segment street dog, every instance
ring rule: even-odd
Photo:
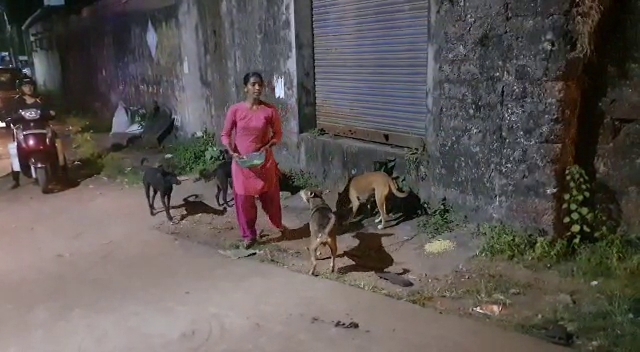
[[[233,188],[232,183],[232,174],[231,167],[232,161],[230,153],[226,149],[224,152],[225,160],[220,163],[214,170],[209,172],[205,171],[200,173],[199,177],[194,181],[196,182],[203,180],[207,182],[213,181],[216,186],[216,202],[221,208],[223,205],[230,206],[229,202],[227,198],[229,187]],[[223,202],[220,201],[221,194]]]
[[[173,218],[170,213],[171,197],[174,185],[180,185],[181,182],[175,173],[165,170],[163,166],[160,165],[156,167],[144,165],[148,160],[146,157],[141,160],[140,165],[144,170],[142,181],[150,213],[151,216],[155,216],[155,199],[159,192],[161,202],[165,210],[166,216],[169,221],[173,222]],[[151,194],[151,188],[154,192]]]
[[[322,196],[329,191],[321,191],[305,189],[300,192],[302,198],[310,207],[310,218],[309,223],[311,238],[309,249],[311,265],[309,275],[314,275],[317,264],[320,246],[323,245],[328,246],[331,252],[331,258],[330,271],[335,273],[335,261],[338,248],[336,235],[333,229],[336,221],[336,217],[331,208],[326,202]]]
[[[386,198],[390,192],[401,198],[407,197],[409,193],[404,193],[399,191],[395,182],[388,174],[379,171],[377,172],[370,172],[359,175],[353,178],[349,186],[348,196],[351,204],[352,212],[347,222],[351,222],[354,218],[361,202],[366,201],[373,193],[375,196],[376,204],[379,211],[380,215],[375,221],[376,223],[381,222],[377,229],[384,229],[387,221],[389,218],[386,209]]]

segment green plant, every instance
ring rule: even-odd
[[[141,169],[134,168],[129,165],[130,163],[126,157],[120,153],[109,153],[100,160],[102,167],[101,175],[106,178],[111,180],[120,181],[130,185],[141,183],[142,177]]]
[[[479,229],[479,234],[484,240],[483,244],[479,252],[480,256],[493,257],[502,257],[510,260],[530,257],[534,251],[537,244],[536,238],[530,235],[522,233],[510,227],[503,224],[495,225],[482,225]]]
[[[311,130],[308,133],[312,135],[317,137],[320,136],[328,134],[325,129],[319,128],[315,128]]]
[[[427,215],[418,220],[417,226],[419,231],[430,238],[432,238],[454,230],[457,222],[454,218],[453,212],[450,206],[446,203],[446,199],[442,199],[437,207],[431,210],[428,205],[425,206]]]
[[[566,258],[568,246],[566,241],[562,240],[555,240],[518,230],[512,227],[502,224],[490,225],[486,224],[479,227],[479,234],[484,240],[478,255],[491,258],[502,258],[510,260],[532,260],[541,261],[549,263],[556,263]]]
[[[592,240],[602,239],[613,231],[608,227],[608,222],[603,214],[596,210],[593,204],[591,183],[583,169],[574,164],[565,171],[566,183],[568,187],[567,191],[563,196],[562,210],[563,212],[563,224],[567,227],[566,239],[571,242],[572,247],[578,247],[584,239]]]
[[[76,154],[76,159],[85,159],[100,158],[102,153],[98,145],[93,138],[93,133],[89,132],[81,132],[73,134],[71,137],[72,141],[72,148]]]
[[[223,150],[216,145],[215,134],[205,131],[199,136],[194,136],[186,140],[178,142],[168,148],[171,155],[170,163],[174,171],[179,174],[198,174],[205,171],[213,170],[224,158]]]
[[[321,182],[310,173],[300,170],[292,170],[282,173],[285,183],[291,186],[296,189],[314,188],[318,188],[321,186]]]
[[[71,134],[86,132],[103,133],[107,133],[111,131],[111,119],[101,119],[94,115],[77,112],[72,112],[62,116],[60,119],[66,124],[68,129]]]

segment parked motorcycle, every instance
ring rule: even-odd
[[[30,109],[19,110],[16,115],[7,120],[13,129],[13,142],[9,146],[13,171],[20,171],[27,178],[35,178],[43,193],[47,192],[52,182],[68,178],[68,166],[61,143],[50,124],[53,117],[47,112],[42,111],[38,108],[28,108]]]

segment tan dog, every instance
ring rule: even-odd
[[[377,229],[385,229],[385,222],[389,219],[386,210],[386,198],[390,192],[394,193],[397,197],[403,198],[409,195],[409,193],[403,193],[399,191],[395,182],[390,176],[383,172],[370,172],[354,177],[351,181],[349,188],[349,198],[351,203],[352,213],[348,221],[349,222],[353,220],[360,205],[361,201],[365,201],[373,194],[375,194],[376,205],[379,211],[380,215],[374,222],[381,222]]]
[[[333,230],[336,221],[336,217],[331,208],[326,202],[322,196],[329,191],[321,191],[305,189],[299,192],[303,200],[309,205],[311,210],[309,224],[311,236],[311,242],[309,247],[309,251],[311,260],[311,267],[308,275],[314,275],[317,264],[317,259],[319,252],[319,248],[322,244],[328,246],[331,252],[331,263],[330,268],[331,272],[335,272],[335,261],[338,249],[336,236]]]

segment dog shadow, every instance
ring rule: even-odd
[[[182,221],[190,217],[203,214],[209,214],[221,216],[226,214],[227,208],[218,209],[211,206],[201,200],[202,196],[197,194],[193,194],[183,198],[183,204],[176,206],[172,207],[172,209],[184,209],[185,213],[181,216],[179,220]]]
[[[391,232],[382,234],[378,233],[358,232],[352,236],[359,242],[356,246],[345,251],[340,255],[349,258],[354,263],[337,269],[339,274],[346,274],[356,272],[383,272],[394,264],[394,259],[385,249],[382,242],[382,238],[394,236]]]

